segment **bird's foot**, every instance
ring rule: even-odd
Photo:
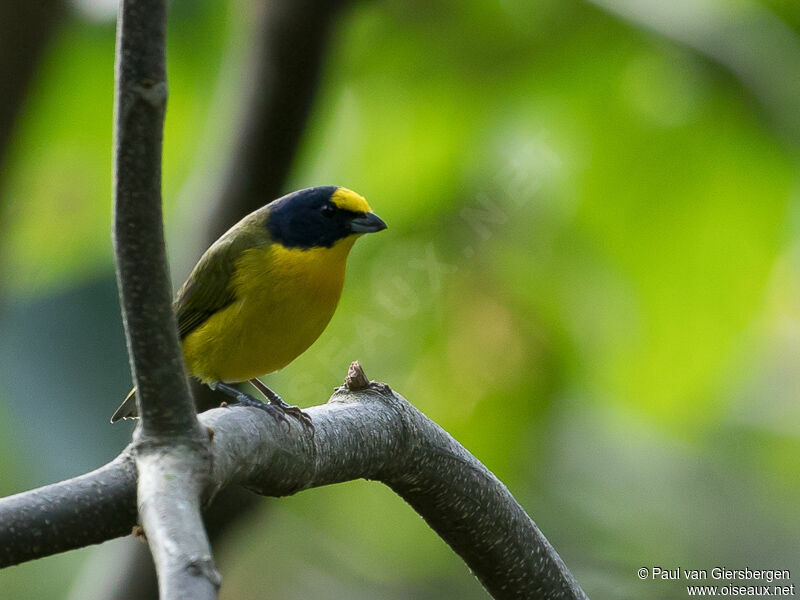
[[[286,404],[277,394],[259,381],[256,387],[263,392],[268,399],[268,403],[263,402],[229,385],[217,382],[214,388],[224,393],[233,399],[233,402],[227,403],[226,406],[242,406],[258,408],[267,412],[280,423],[288,423],[287,416],[291,416],[300,422],[304,428],[313,431],[313,427],[310,416],[297,407]]]
[[[311,416],[294,405],[290,405],[283,401],[278,395],[276,399],[270,398],[268,406],[272,407],[298,420],[304,427],[313,431],[314,427]]]
[[[251,383],[268,399],[269,405],[298,420],[304,427],[313,431],[314,428],[311,417],[297,406],[287,404],[281,397],[258,379],[251,379]]]
[[[263,410],[269,414],[279,422],[288,424],[286,417],[286,412],[276,408],[232,387],[222,384],[217,384],[217,388],[231,397],[234,401],[223,403],[226,407],[240,407],[240,406],[257,408]]]

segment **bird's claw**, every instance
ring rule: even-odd
[[[299,421],[304,428],[313,431],[314,427],[311,416],[309,415],[298,407],[284,403],[281,405],[271,403],[266,406],[272,406],[285,414],[293,417]]]
[[[267,412],[280,423],[286,423],[289,428],[287,416],[295,418],[305,429],[313,432],[314,428],[310,416],[299,408],[285,403],[281,397],[258,380],[254,379],[250,382],[265,395],[268,400],[267,404],[235,388],[223,383],[217,382],[215,387],[234,399],[230,406],[245,406],[258,408]]]
[[[314,428],[311,417],[297,406],[289,405],[275,392],[256,378],[249,380],[267,399],[270,405],[280,410],[284,413],[295,418],[303,425],[304,429],[308,429],[313,432]]]
[[[269,397],[267,406],[270,406],[280,411],[284,414],[292,417],[299,421],[304,428],[313,431],[314,428],[311,417],[297,406],[287,404],[279,395],[273,392]]]
[[[245,393],[241,393],[236,396],[233,406],[247,406],[261,409],[267,412],[280,423],[289,426],[287,415],[297,419],[304,428],[313,430],[313,426],[311,422],[311,417],[297,406],[293,406],[286,403],[276,395],[277,400],[274,398],[270,398],[268,403],[260,401]]]

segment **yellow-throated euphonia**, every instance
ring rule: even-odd
[[[290,407],[256,378],[284,367],[307,349],[322,333],[335,311],[344,283],[347,256],[357,238],[364,234],[384,230],[387,224],[375,214],[362,196],[344,187],[322,186],[293,192],[249,214],[223,234],[203,255],[177,294],[174,305],[185,363],[189,374],[235,398],[238,403],[263,407],[280,416],[285,412],[307,419],[296,407]],[[227,384],[249,380],[266,396],[270,404],[255,401]],[[134,389],[114,414],[111,421],[138,416]]]

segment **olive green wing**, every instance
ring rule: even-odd
[[[232,281],[237,259],[246,248],[248,241],[244,237],[225,235],[207,250],[177,293],[173,306],[177,319],[180,338],[184,338],[214,314],[236,301],[236,296]]]
[[[225,308],[237,300],[236,292],[234,288],[234,275],[236,263],[245,250],[270,244],[271,241],[265,225],[269,210],[267,206],[244,218],[221,237],[205,252],[177,294],[173,306],[177,319],[180,338],[184,338],[190,333],[207,321],[212,315]]]
[[[179,290],[173,303],[173,309],[176,315],[180,339],[184,338],[216,312],[224,308],[236,300],[231,281],[235,265],[237,243],[222,238],[207,250],[195,267],[189,277]],[[130,392],[111,418],[112,423],[122,419],[138,417],[135,386]]]
[[[219,246],[215,244],[203,256],[177,294],[173,305],[178,323],[179,333],[181,340],[206,321],[211,316],[234,302],[236,298],[231,281],[236,261],[227,245]]]

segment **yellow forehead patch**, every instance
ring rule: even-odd
[[[331,202],[335,204],[340,209],[354,212],[363,213],[371,212],[371,208],[364,197],[353,191],[343,187],[338,187],[331,197]]]

